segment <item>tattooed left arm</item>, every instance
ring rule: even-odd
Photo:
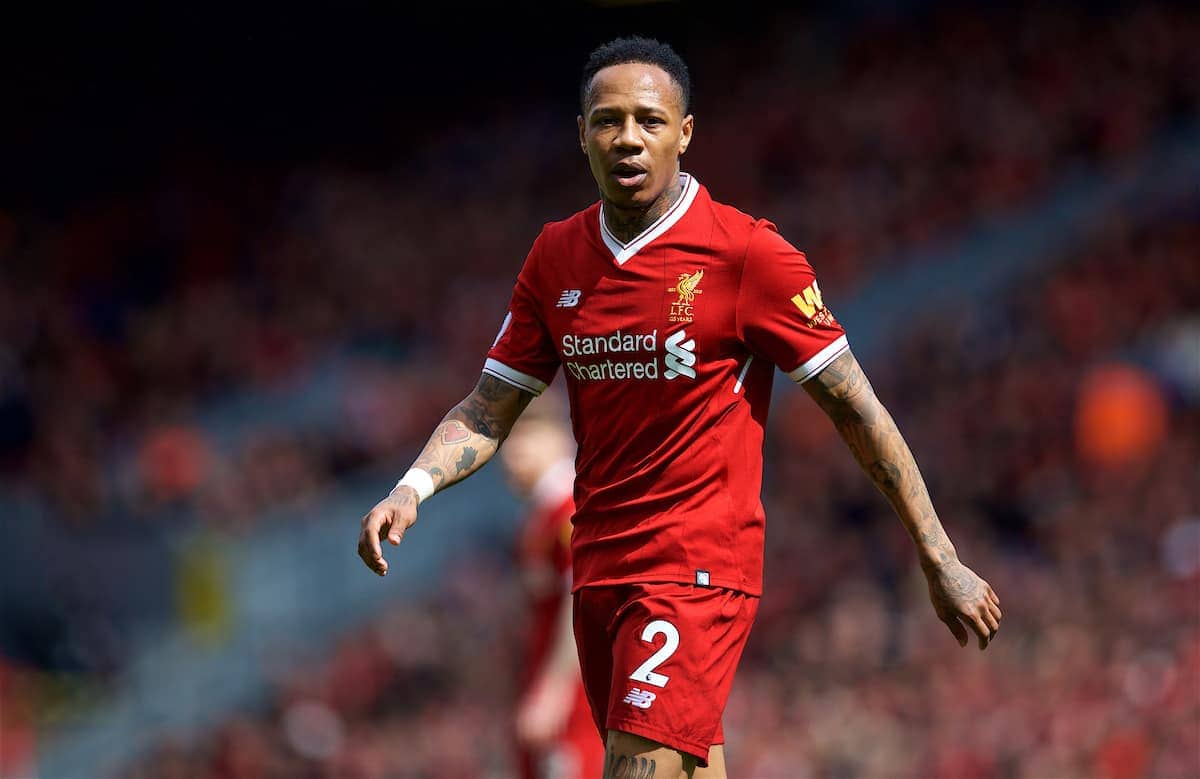
[[[954,547],[941,524],[933,507],[926,485],[909,448],[889,413],[879,400],[853,354],[848,350],[827,367],[804,383],[803,387],[828,415],[857,461],[890,503],[917,546],[920,562],[929,584],[930,597],[937,614],[963,646],[968,638],[964,624],[977,634],[981,650],[985,648],[998,629],[1001,616],[998,597],[987,583],[959,561]]]

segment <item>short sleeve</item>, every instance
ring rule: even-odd
[[[544,391],[552,380],[559,364],[558,355],[538,309],[535,287],[540,239],[534,244],[517,279],[508,310],[485,362],[483,372],[537,396]]]
[[[784,240],[772,223],[764,220],[756,223],[748,244],[737,302],[737,329],[739,338],[752,352],[770,360],[797,382],[803,382],[815,375],[849,348],[845,333],[825,304],[814,272],[803,253]]]

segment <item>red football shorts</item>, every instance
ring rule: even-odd
[[[602,735],[611,728],[635,734],[699,758],[701,766],[706,765],[710,745],[724,743],[721,718],[738,664],[756,614],[759,598],[733,590],[672,583],[643,583],[608,586],[584,586],[574,593],[574,628],[584,684],[593,718]]]

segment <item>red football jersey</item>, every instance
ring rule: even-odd
[[[670,210],[629,244],[620,243],[605,226],[600,202],[564,221],[547,224],[533,245],[517,280],[509,310],[485,363],[484,372],[535,394],[545,389],[561,364],[567,385],[577,452],[572,556],[574,587],[629,582],[671,581],[729,588],[760,595],[765,515],[760,500],[763,434],[775,365],[800,382],[817,373],[848,348],[844,332],[825,306],[807,258],[779,235],[774,225],[716,202],[692,176],[683,173],[683,194]]]

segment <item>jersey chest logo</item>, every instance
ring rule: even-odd
[[[668,288],[668,292],[676,293],[679,297],[671,306],[668,321],[674,323],[690,323],[694,321],[694,306],[697,295],[702,294],[703,290],[698,288],[705,271],[701,269],[691,273],[681,273],[675,286]]]
[[[664,375],[666,379],[671,380],[681,375],[693,379],[697,377],[693,366],[698,362],[695,352],[696,344],[694,339],[687,338],[686,329],[682,329],[664,339],[664,346],[666,353],[664,357],[666,368]]]

